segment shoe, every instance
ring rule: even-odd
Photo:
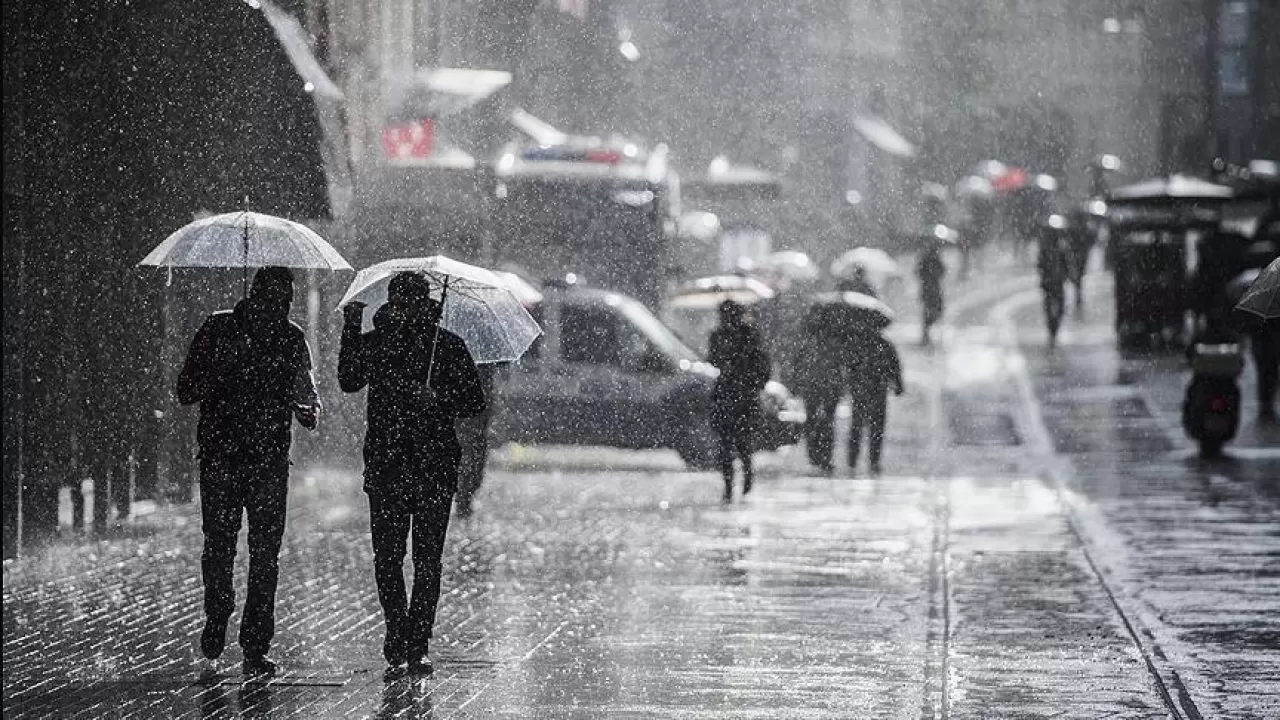
[[[400,664],[389,664],[383,675],[384,681],[392,682],[406,677],[409,673],[409,668],[407,664],[402,663]]]
[[[881,465],[877,462],[871,464],[869,470],[871,475],[876,476],[881,475]]]
[[[264,656],[246,656],[242,664],[242,674],[246,676],[257,677],[266,677],[275,675],[277,670],[276,664]]]
[[[427,655],[424,654],[411,659],[408,665],[408,673],[413,676],[418,677],[427,677],[432,675],[434,671],[433,663]]]
[[[225,647],[225,639],[227,627],[227,621],[218,622],[207,618],[201,636],[201,652],[206,659],[215,660],[220,657]]]
[[[750,493],[753,487],[753,483],[749,480],[744,483],[744,485],[742,493],[743,497],[744,497]]]
[[[730,504],[733,499],[732,490],[726,490],[722,495],[721,500],[723,504]]]

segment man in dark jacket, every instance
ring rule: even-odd
[[[302,330],[287,319],[293,296],[293,276],[287,268],[267,267],[256,273],[249,296],[231,310],[210,315],[194,338],[177,384],[176,395],[182,404],[200,403],[198,434],[202,521],[205,542],[202,557],[206,620],[201,639],[201,649],[206,658],[217,659],[223,651],[228,621],[234,610],[233,567],[242,514],[248,513],[249,579],[239,638],[244,654],[243,670],[247,675],[273,674],[276,665],[266,658],[274,632],[274,601],[278,578],[278,556],[284,531],[292,419],[311,429],[316,428],[320,406],[311,373],[311,355]]]
[[[720,325],[710,336],[708,361],[720,371],[712,392],[711,424],[720,439],[719,460],[724,482],[723,501],[730,502],[733,494],[735,457],[741,460],[744,478],[743,496],[751,491],[753,483],[752,453],[756,428],[759,418],[758,398],[770,376],[771,364],[759,333],[747,320],[744,307],[734,301],[726,300],[720,305]]]
[[[440,590],[443,548],[457,481],[461,451],[454,426],[458,417],[473,417],[485,411],[486,402],[475,363],[462,339],[439,327],[440,304],[430,298],[428,280],[416,273],[400,273],[389,282],[388,302],[375,313],[372,332],[361,333],[363,304],[347,305],[339,359],[339,383],[344,392],[352,393],[368,387],[366,435],[364,445],[364,489],[369,497],[376,583],[387,626],[383,652],[389,665],[388,676],[400,676],[406,669],[413,674],[429,674],[432,668],[428,653]],[[407,601],[402,565],[411,528],[413,549],[412,601]]]
[[[796,387],[804,401],[806,413],[805,432],[806,448],[809,462],[826,474],[834,470],[833,454],[834,450],[836,412],[841,398],[846,392],[844,357],[847,340],[838,323],[833,320],[833,310],[829,305],[816,304],[807,312],[802,325],[801,347],[806,361],[802,372],[796,374]]]
[[[881,469],[881,454],[887,418],[887,393],[890,388],[899,396],[904,392],[899,356],[892,343],[880,333],[868,328],[864,331],[857,333],[850,345],[847,374],[851,389],[851,421],[848,445],[848,463],[851,470],[856,467],[860,450],[863,427],[868,430],[868,448],[871,473],[878,474]]]

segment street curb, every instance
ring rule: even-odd
[[[1038,300],[1039,291],[1029,290],[1005,298],[988,311],[993,325],[999,328],[1001,341],[1012,360],[1010,367],[1018,400],[1016,416],[1029,450],[1040,470],[1050,481],[1064,510],[1069,528],[1080,544],[1086,560],[1103,588],[1151,675],[1153,683],[1165,706],[1177,720],[1204,720],[1198,707],[1149,626],[1162,627],[1160,621],[1143,601],[1124,590],[1116,569],[1099,563],[1097,557],[1117,557],[1115,553],[1099,552],[1107,546],[1101,539],[1108,538],[1112,547],[1123,546],[1123,542],[1103,518],[1070,488],[1077,473],[1072,460],[1057,453],[1054,449],[1022,351],[1018,344],[1012,316],[1016,308]]]

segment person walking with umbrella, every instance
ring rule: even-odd
[[[743,305],[726,299],[720,306],[720,325],[710,336],[708,361],[719,370],[712,394],[711,420],[713,429],[719,437],[719,462],[724,482],[723,501],[730,502],[733,497],[736,458],[741,461],[743,476],[743,496],[751,492],[754,478],[752,462],[753,438],[759,416],[758,397],[768,380],[771,372],[771,362],[758,331],[748,321]]]
[[[248,514],[249,579],[238,639],[244,653],[243,670],[246,675],[270,675],[277,667],[266,657],[274,634],[274,603],[278,577],[278,556],[284,532],[293,419],[312,431],[317,427],[320,405],[311,373],[311,354],[302,329],[287,319],[293,297],[293,276],[286,267],[265,267],[255,274],[249,295],[231,310],[210,315],[194,338],[176,386],[177,399],[183,404],[200,403],[198,432],[202,525],[205,540],[202,556],[205,622],[200,645],[204,657],[217,660],[224,648],[227,625],[235,604],[232,576],[242,514]]]
[[[1277,389],[1280,384],[1280,258],[1276,258],[1262,270],[1235,306],[1233,312],[1235,318],[1250,330],[1250,343],[1258,378],[1257,386],[1259,409],[1259,421],[1263,423],[1275,423],[1277,419],[1275,404]]]
[[[845,375],[848,379],[851,398],[851,420],[847,452],[850,471],[857,467],[864,428],[867,435],[869,469],[872,474],[880,474],[882,450],[887,420],[887,393],[891,388],[897,397],[905,393],[899,356],[892,343],[879,332],[870,326],[863,326],[853,332],[849,342]]]
[[[836,409],[846,388],[843,358],[846,347],[846,340],[837,321],[838,309],[828,304],[816,303],[807,312],[802,325],[801,345],[806,362],[798,375],[797,389],[804,401],[806,413],[805,430],[806,450],[810,464],[827,474],[833,471],[834,433]]]
[[[460,449],[455,427],[457,418],[477,416],[486,410],[486,400],[474,359],[461,337],[441,327],[442,303],[431,298],[428,277],[416,272],[397,272],[386,286],[387,302],[374,313],[372,331],[362,333],[363,301],[346,301],[337,375],[342,391],[352,394],[368,387],[367,428],[364,444],[364,488],[369,500],[376,583],[387,626],[383,652],[388,665],[388,677],[431,674],[432,666],[428,653],[440,591],[444,543],[457,484]],[[407,595],[402,567],[410,535],[413,549],[413,580],[411,600]]]

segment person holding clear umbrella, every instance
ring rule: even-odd
[[[275,664],[266,658],[274,632],[274,603],[278,577],[278,556],[283,537],[290,461],[291,425],[294,418],[307,429],[316,429],[320,405],[311,374],[311,355],[302,329],[287,319],[293,296],[293,276],[286,267],[266,267],[256,273],[249,295],[231,311],[211,314],[193,340],[175,389],[181,404],[200,403],[199,444],[202,525],[205,541],[202,557],[206,620],[201,637],[201,650],[206,659],[218,659],[224,649],[227,625],[236,605],[232,577],[242,514],[248,513],[249,581],[238,641],[244,652],[243,670],[246,675],[274,674]]]
[[[343,392],[352,393],[368,388],[366,437],[364,443],[364,488],[369,500],[376,583],[387,626],[383,651],[389,679],[407,673],[425,675],[433,671],[428,652],[440,590],[444,543],[458,481],[458,469],[461,452],[454,424],[459,417],[473,417],[485,411],[486,401],[476,364],[463,339],[441,327],[442,303],[431,298],[427,277],[414,272],[399,272],[389,280],[386,303],[374,314],[372,331],[361,332],[364,302],[347,302],[339,356],[338,379]],[[411,534],[413,551],[413,596],[408,599],[402,567]]]

